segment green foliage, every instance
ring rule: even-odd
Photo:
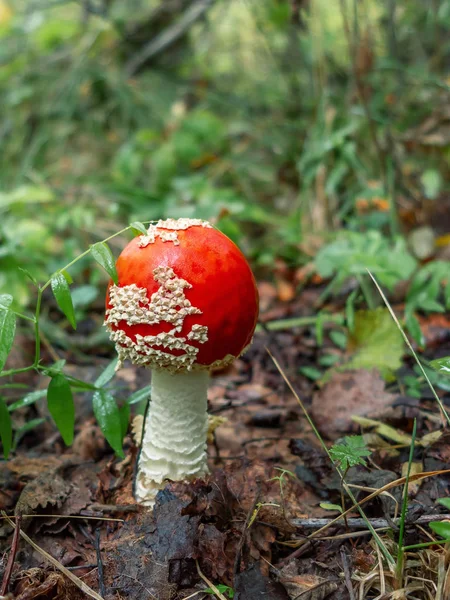
[[[96,262],[102,266],[111,278],[116,285],[118,284],[118,277],[116,269],[115,262],[113,255],[108,245],[104,242],[98,242],[90,247],[90,251],[92,255]]]
[[[365,233],[349,232],[344,232],[338,235],[335,241],[323,247],[318,253],[315,259],[315,265],[318,272],[322,277],[327,279],[333,277],[333,289],[337,290],[350,276],[366,275],[368,269],[376,276],[382,285],[392,289],[395,284],[410,277],[416,266],[416,261],[408,251],[404,239],[398,238],[393,244],[381,232],[373,230]]]
[[[371,453],[368,449],[362,436],[345,436],[342,444],[334,444],[329,451],[334,462],[338,464],[343,471],[347,471],[351,467],[358,465],[366,466],[365,457],[369,457]]]
[[[14,339],[16,327],[16,315],[11,310],[7,309],[0,309],[0,371],[2,370],[5,364],[12,347]],[[9,298],[5,295],[3,297],[3,306],[6,298],[9,303]]]
[[[57,373],[50,381],[47,392],[47,401],[48,409],[66,445],[71,445],[74,436],[75,414],[75,408],[70,384],[66,378],[62,373]]]
[[[450,377],[450,357],[447,356],[442,358],[436,359],[432,361],[429,363],[431,367],[439,373],[445,376]]]
[[[116,276],[110,251],[102,243],[90,245],[131,221],[134,234],[145,232],[147,220],[178,216],[208,218],[241,246],[268,279],[278,258],[293,269],[314,259],[318,274],[332,281],[322,299],[342,290],[346,283],[365,285],[367,268],[389,289],[412,277],[405,309],[405,324],[417,343],[424,344],[416,312],[444,311],[449,306],[448,262],[431,262],[420,269],[398,232],[396,207],[410,205],[422,215],[421,197],[438,204],[448,187],[447,142],[438,127],[426,138],[423,125],[433,122],[445,95],[449,49],[441,43],[450,28],[448,9],[433,10],[429,3],[406,3],[392,24],[388,5],[370,0],[362,9],[357,2],[349,21],[353,38],[364,42],[370,64],[360,75],[367,93],[367,111],[357,90],[340,4],[320,0],[307,4],[297,17],[289,0],[251,0],[234,3],[218,0],[185,37],[130,75],[128,61],[143,48],[138,36],[129,35],[137,27],[152,31],[152,17],[161,0],[136,0],[131,12],[118,0],[101,3],[63,3],[14,2],[0,19],[0,137],[2,144],[0,159],[0,360],[2,368],[12,343],[13,321],[23,316],[24,332],[41,330],[53,344],[78,354],[107,341],[102,331],[72,337],[65,327],[55,327],[44,293],[50,284],[59,307],[73,328],[86,319],[88,307],[102,294],[107,276],[89,260],[89,252],[114,281]],[[355,360],[361,365],[386,367],[382,358],[386,349],[378,335],[377,347],[359,347]],[[362,332],[357,311],[362,297],[356,288],[348,297],[345,310],[348,328],[358,340]],[[41,399],[33,392],[6,404],[10,413]],[[73,393],[98,388],[65,375]],[[35,359],[28,368],[44,374],[46,367],[41,361],[38,339]],[[314,328],[319,345],[324,341],[324,320],[317,318]],[[127,404],[146,401],[147,390],[133,394]],[[115,424],[114,445],[118,449],[118,416],[111,408]],[[66,279],[63,265],[68,264],[77,286]],[[329,241],[315,256],[318,236]],[[36,317],[25,312],[34,302],[37,288]],[[334,359],[323,355],[320,367],[328,367]],[[15,430],[13,446],[25,431]],[[40,286],[50,272],[55,280]],[[394,350],[394,365],[400,351],[395,341]],[[118,410],[124,420],[127,408]]]
[[[435,522],[430,522],[429,525],[432,530],[440,536],[445,539],[450,540],[450,522],[446,521],[439,522],[437,521]]]
[[[119,409],[113,396],[105,390],[101,389],[94,393],[93,398],[93,410],[98,423],[106,439],[119,457],[124,457],[122,446],[122,424]]]
[[[76,323],[74,309],[71,295],[68,281],[62,272],[55,274],[51,279],[51,287],[57,303],[59,307],[66,317],[73,328],[76,329]]]
[[[214,586],[219,592],[225,596],[226,596],[231,599],[230,600],[234,598],[234,591],[231,587],[224,584],[218,584]],[[215,595],[216,591],[209,587],[203,589],[202,592],[208,594]]]
[[[377,368],[383,376],[389,377],[400,367],[405,348],[404,342],[401,334],[387,309],[380,307],[374,310],[360,310],[355,313],[354,327],[349,337],[347,349],[351,354],[351,359],[345,364],[346,369]]]

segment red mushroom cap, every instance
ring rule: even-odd
[[[177,371],[225,366],[242,353],[251,341],[255,329],[258,313],[258,294],[254,277],[244,256],[231,240],[208,223],[197,219],[168,219],[150,226],[146,236],[135,237],[126,247],[117,260],[118,285],[109,284],[106,302],[106,324],[116,345],[120,360],[130,359],[135,363],[154,368],[163,368]]]

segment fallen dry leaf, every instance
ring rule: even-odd
[[[395,396],[385,391],[385,383],[377,370],[358,369],[344,372],[335,372],[327,383],[318,391],[314,394],[311,409],[312,416],[320,432],[328,438],[334,440],[356,428],[352,423],[352,415],[363,416],[381,412],[392,405]]]
[[[285,587],[291,600],[324,600],[339,587],[336,582],[314,574],[298,574],[296,563],[292,561],[285,566],[280,572],[279,579],[280,583]]]

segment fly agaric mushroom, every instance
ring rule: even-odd
[[[110,282],[107,294],[105,323],[119,355],[119,367],[125,359],[152,369],[151,403],[146,421],[136,480],[136,498],[144,504],[152,505],[156,494],[167,482],[198,478],[207,473],[206,439],[208,426],[207,413],[207,390],[210,370],[227,366],[247,348],[254,333],[258,312],[258,295],[254,277],[244,256],[232,241],[204,220],[182,218],[162,220],[148,228],[147,234],[134,238],[126,247],[117,260],[118,286]]]

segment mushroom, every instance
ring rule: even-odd
[[[250,343],[255,329],[258,312],[258,294],[254,277],[244,255],[229,238],[203,220],[182,218],[162,220],[150,226],[146,235],[137,236],[126,247],[117,260],[118,286],[110,282],[107,294],[105,323],[115,344],[119,358],[118,369],[127,358],[134,363],[152,369],[151,402],[146,420],[138,465],[135,492],[137,500],[151,506],[157,494],[168,482],[200,478],[208,472],[206,446],[208,424],[207,411],[207,392],[210,370],[225,367],[244,352]]]

